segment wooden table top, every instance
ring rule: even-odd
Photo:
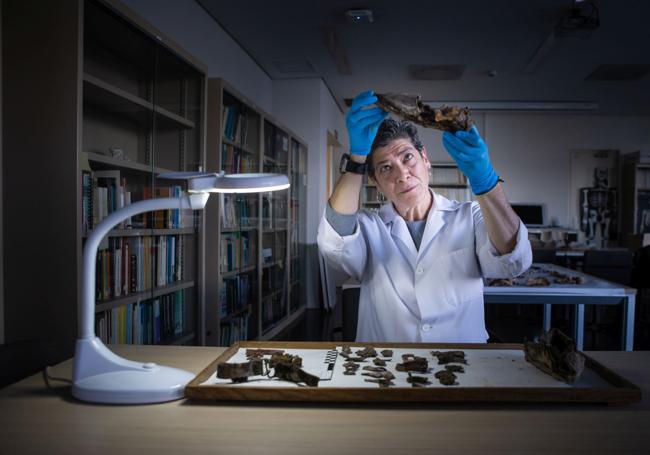
[[[405,452],[442,453],[572,453],[648,453],[650,414],[650,352],[588,352],[590,356],[640,387],[643,394],[643,402],[617,407],[576,404],[372,404],[228,403],[201,404],[183,400],[163,404],[130,406],[96,405],[79,402],[71,397],[68,386],[63,384],[52,390],[46,387],[39,373],[0,391],[0,454],[39,453],[101,453],[122,454],[237,453],[328,454]],[[121,346],[110,347],[118,354],[136,361],[152,361],[198,373],[222,352],[223,347]],[[70,377],[72,364],[70,360],[52,368],[51,375]]]

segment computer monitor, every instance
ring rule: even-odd
[[[546,226],[546,206],[542,203],[511,203],[512,207],[524,224],[528,227],[537,227]]]

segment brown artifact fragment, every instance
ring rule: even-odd
[[[373,359],[373,363],[378,366],[384,366],[386,365],[386,361],[377,357]]]
[[[447,386],[453,385],[457,385],[456,380],[456,375],[453,373],[445,369],[446,370],[441,370],[435,373],[434,375],[438,380],[439,378],[440,383]]]
[[[402,357],[403,363],[399,363],[395,366],[397,371],[402,371],[406,372],[411,371],[417,372],[424,373],[428,372],[428,360],[425,358],[416,356],[412,354],[404,354]]]
[[[274,354],[268,362],[269,368],[274,369],[273,376],[282,379],[296,383],[304,383],[309,386],[318,386],[319,377],[310,374],[301,369],[302,360],[299,356],[295,356],[290,354]]]
[[[387,387],[394,386],[394,383],[389,379],[380,378],[376,378],[374,379],[365,379],[365,382],[371,382],[378,383],[380,387]]]
[[[541,370],[555,378],[570,384],[578,380],[584,369],[585,359],[584,355],[576,349],[574,341],[559,330],[555,329],[550,330],[541,335],[538,343],[530,342],[526,342],[524,347],[525,359]]]
[[[342,354],[352,355],[352,351],[351,347],[346,345],[347,346],[342,346],[341,353]]]
[[[465,353],[462,351],[448,351],[444,352],[438,351],[432,351],[431,354],[438,358],[438,365],[445,365],[449,363],[458,363],[467,364],[465,357]]]
[[[384,372],[388,370],[384,367],[378,366],[373,366],[367,365],[363,367],[362,370],[369,371],[380,372]]]
[[[366,347],[365,349],[359,350],[356,351],[356,355],[363,358],[372,357],[377,357],[377,353],[375,349],[371,347]]]
[[[463,366],[459,365],[445,365],[445,369],[450,372],[455,373],[463,373],[465,372]]]
[[[457,131],[468,131],[472,125],[469,110],[466,108],[443,106],[439,108],[433,108],[421,101],[419,95],[390,93],[376,94],[378,100],[375,104],[382,109],[397,115],[407,120],[428,128],[432,128],[453,133]]]
[[[392,358],[393,354],[393,351],[388,349],[385,349],[380,352],[382,356],[388,358]]]
[[[420,376],[412,375],[409,371],[407,381],[409,384],[410,382],[413,387],[420,387],[430,385],[431,383],[427,377],[423,376]]]
[[[238,363],[221,363],[217,365],[217,377],[223,379],[231,379],[234,383],[245,382],[251,376],[257,376],[265,374],[264,371],[264,364],[262,359],[254,359],[248,362]]]
[[[361,375],[379,379],[380,378],[386,379],[387,380],[391,380],[395,378],[395,377],[390,371],[380,372],[368,371],[366,371],[361,373]]]
[[[488,282],[488,286],[502,287],[513,286],[516,282],[512,279],[504,279],[498,278],[500,279],[489,279]]]
[[[343,374],[346,375],[355,375],[360,366],[359,364],[351,361],[348,361],[343,364],[345,370]]]
[[[543,277],[539,277],[541,278],[531,278],[526,281],[525,286],[532,287],[545,287],[550,286],[550,283],[548,279]]]
[[[280,354],[284,354],[284,350],[270,349],[246,349],[246,354],[247,359],[254,358],[260,358],[266,355]]]

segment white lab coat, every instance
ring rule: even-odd
[[[478,202],[457,203],[434,193],[434,204],[427,217],[426,225],[419,250],[417,250],[405,221],[395,210],[392,203],[384,204],[378,213],[363,211],[359,212],[357,225],[353,234],[341,237],[323,216],[319,227],[317,240],[320,250],[330,265],[342,269],[361,284],[357,329],[357,342],[485,342],[488,337],[484,322],[483,277],[508,278],[522,274],[532,263],[532,251],[525,226],[520,222],[515,249],[511,253],[499,256],[488,237]]]

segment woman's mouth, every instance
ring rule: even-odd
[[[415,186],[409,187],[409,188],[402,191],[401,194],[406,194],[414,191],[417,187],[417,185],[413,185]]]

